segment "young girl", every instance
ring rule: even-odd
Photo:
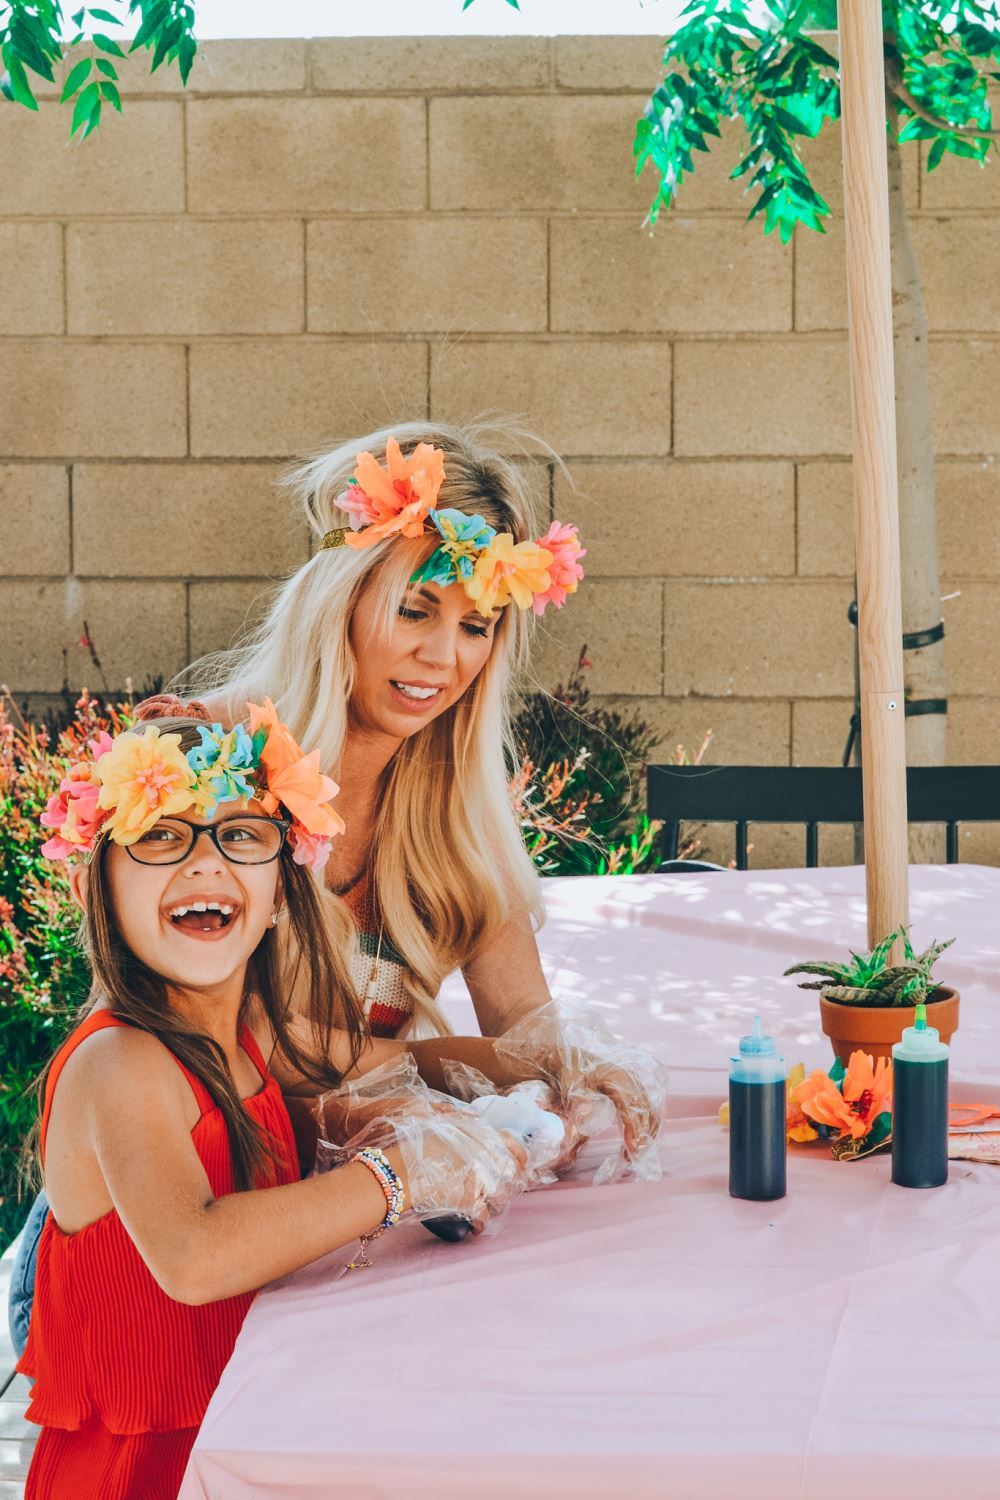
[[[275,1053],[287,1082],[317,1092],[374,1061],[342,958],[326,939],[308,864],[321,867],[342,824],[330,801],[337,788],[298,747],[269,705],[250,709],[250,731],[169,719],[93,743],[92,759],[73,766],[42,819],[55,833],[45,848],[49,857],[74,859],[71,886],[86,915],[86,940],[94,972],[93,1006],[46,1068],[39,1145],[51,1208],[39,1244],[35,1302],[21,1370],[34,1380],[29,1418],[43,1425],[27,1481],[28,1500],[159,1500],[175,1496],[198,1427],[256,1288],[332,1250],[390,1227],[409,1204],[427,1211],[458,1210],[481,1224],[524,1183],[523,1151],[467,1112],[411,1085],[395,1126],[376,1120],[349,1145],[346,1166],[301,1182],[288,1113],[261,1049]],[[293,1032],[276,978],[275,929],[281,910],[297,942],[310,996],[311,1031]],[[454,1056],[489,1069],[491,1046],[476,1038]],[[435,1077],[447,1050],[440,1045],[425,1063]]]

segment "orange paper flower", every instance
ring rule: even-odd
[[[414,538],[423,535],[425,518],[434,507],[444,479],[444,454],[431,444],[419,443],[408,458],[403,457],[397,440],[389,438],[386,444],[386,468],[382,467],[370,452],[358,454],[354,478],[357,497],[353,498],[349,490],[340,503],[364,524],[362,530],[352,530],[345,538],[346,544],[357,549],[367,547],[396,534]]]
[[[795,1098],[805,1115],[820,1124],[839,1129],[839,1138],[861,1139],[868,1134],[879,1115],[891,1110],[892,1080],[891,1064],[882,1057],[874,1065],[872,1056],[859,1050],[852,1054],[840,1089],[826,1074],[818,1070],[796,1088]]]

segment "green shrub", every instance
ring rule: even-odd
[[[650,821],[644,812],[646,768],[663,739],[636,711],[623,711],[593,704],[584,674],[591,665],[584,646],[569,680],[550,693],[539,691],[526,695],[515,723],[515,735],[523,756],[511,782],[526,844],[539,870],[547,874],[627,874],[654,871],[659,862],[660,824]],[[661,760],[676,764],[699,764],[713,736],[707,733],[693,758],[681,745]],[[683,837],[678,857],[691,857],[701,849],[696,835]]]
[[[4,1062],[0,1079],[0,1246],[15,1236],[29,1206],[19,1195],[19,1167],[22,1145],[35,1118],[36,1102],[30,1086],[67,1031],[89,990],[89,970],[78,943],[79,913],[70,896],[66,866],[43,859],[40,849],[48,834],[37,821],[50,795],[56,792],[69,764],[86,756],[86,745],[103,729],[113,733],[127,724],[128,706],[106,707],[85,693],[72,708],[71,720],[61,728],[27,723],[8,694],[0,695],[0,1055]]]

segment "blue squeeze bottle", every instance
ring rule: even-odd
[[[729,1192],[732,1197],[764,1202],[783,1197],[786,1192],[786,1074],[783,1057],[777,1054],[774,1039],[764,1034],[761,1017],[755,1015],[750,1035],[740,1038],[738,1055],[731,1058],[729,1089],[730,1113],[730,1161]]]
[[[904,1029],[901,1041],[893,1046],[893,1093],[892,1182],[905,1187],[926,1188],[943,1185],[948,1179],[948,1070],[949,1048],[940,1040],[938,1030],[926,1025],[926,1005],[920,1004],[916,1007],[914,1027]]]

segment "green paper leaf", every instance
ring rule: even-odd
[[[839,1089],[846,1074],[846,1067],[838,1056],[829,1071],[828,1076]]]
[[[7,78],[9,82],[10,98],[14,101],[34,111],[38,111],[38,104],[33,95],[24,66],[17,56],[9,56],[5,58],[8,65]]]
[[[111,61],[102,57],[96,59],[97,69],[106,77],[112,80],[117,80],[118,76],[116,69]]]
[[[90,121],[94,112],[100,113],[100,91],[97,81],[92,81],[83,88],[77,99],[73,114],[70,135],[76,135],[77,130],[83,128],[83,138],[90,133]]]
[[[120,58],[125,58],[126,54],[118,42],[108,37],[102,33],[94,33],[93,38],[94,45],[102,51],[112,56]]]
[[[92,67],[92,59],[88,57],[81,60],[72,68],[65,81],[60,98],[60,102],[65,103],[77,90],[89,75]]]
[[[102,97],[110,102],[115,110],[119,113],[123,111],[119,91],[115,84],[111,82],[101,82],[100,89]]]
[[[89,12],[91,17],[104,22],[118,26],[123,24],[122,20],[117,16],[107,10],[96,8],[91,8]]]

